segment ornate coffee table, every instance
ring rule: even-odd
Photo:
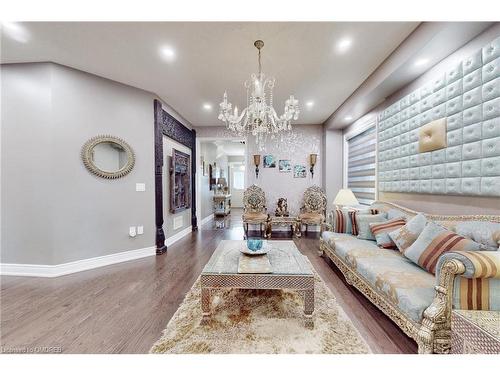
[[[291,226],[292,234],[296,237],[301,237],[301,222],[298,217],[288,216],[287,217],[283,216],[269,216],[266,225],[266,238],[269,239],[272,237],[272,230],[273,226]]]
[[[215,289],[226,288],[251,289],[288,289],[300,291],[304,298],[304,314],[306,327],[312,328],[314,325],[312,317],[314,309],[314,276],[305,256],[300,253],[293,241],[267,241],[267,245],[271,248],[267,255],[272,269],[272,273],[238,273],[238,265],[241,254],[240,247],[246,247],[246,241],[230,240],[222,240],[201,273],[201,298],[203,317],[202,323],[206,323],[210,320],[211,308],[211,291]]]

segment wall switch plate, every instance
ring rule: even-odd
[[[142,192],[146,190],[145,185],[145,183],[136,183],[136,191],[138,192]]]
[[[129,236],[131,237],[135,237],[136,235],[136,228],[135,226],[131,226],[130,228],[129,226]]]
[[[137,226],[137,233],[138,235],[142,235],[144,232],[144,228],[141,224],[141,226]]]

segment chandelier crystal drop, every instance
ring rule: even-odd
[[[297,99],[292,95],[286,100],[283,114],[279,116],[273,107],[273,90],[275,83],[275,78],[268,78],[262,73],[261,60],[261,50],[264,44],[263,40],[256,40],[253,45],[258,49],[258,73],[251,76],[244,84],[247,91],[247,107],[240,112],[236,106],[233,111],[232,103],[228,102],[227,92],[224,93],[223,100],[220,104],[220,112],[218,118],[225,123],[228,129],[242,135],[246,135],[250,134],[256,137],[256,143],[261,145],[269,134],[273,138],[278,133],[292,130],[291,121],[298,119],[300,112]]]

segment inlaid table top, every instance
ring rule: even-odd
[[[290,275],[313,276],[312,270],[306,260],[305,256],[301,254],[293,241],[265,241],[264,245],[270,248],[267,254],[272,268],[272,274],[277,275]],[[246,247],[246,241],[238,240],[222,240],[219,245],[202,271],[202,275],[217,274],[238,274],[238,267],[240,255],[240,248]]]

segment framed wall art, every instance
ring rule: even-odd
[[[279,160],[278,164],[279,168],[279,172],[283,172],[287,173],[292,171],[291,161],[289,160]]]
[[[306,176],[306,166],[302,165],[294,165],[293,173],[293,177],[296,178],[305,178]]]

